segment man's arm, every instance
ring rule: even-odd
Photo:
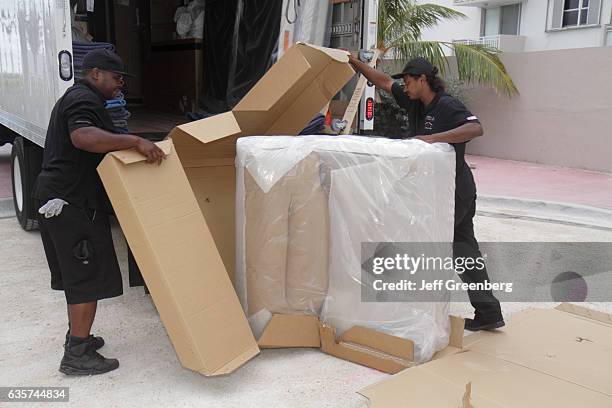
[[[466,123],[454,129],[436,134],[424,136],[417,136],[418,139],[431,143],[443,142],[448,143],[461,143],[466,142],[482,135],[483,135],[483,129],[480,123]]]
[[[117,134],[109,132],[93,126],[88,126],[75,129],[70,134],[71,140],[74,146],[78,149],[94,153],[107,153],[107,152],[134,148],[140,153],[147,157],[147,163],[157,162],[159,165],[164,158],[164,154],[162,150],[149,140],[134,135],[126,134]]]
[[[351,55],[349,55],[349,63],[353,66],[355,70],[361,73],[372,83],[378,88],[383,89],[391,94],[391,89],[394,82],[392,78],[383,72],[376,69],[363,62]]]

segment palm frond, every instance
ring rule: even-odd
[[[418,4],[413,0],[380,0],[379,5],[379,13],[378,32],[379,48],[383,50],[391,48],[389,44],[396,42],[397,39],[401,37],[414,41],[420,39],[423,29],[435,26],[443,19],[458,19],[467,17],[463,14],[453,9],[438,5],[432,4]]]
[[[395,53],[395,57],[400,60],[408,60],[417,57],[422,57],[427,59],[434,65],[438,67],[441,75],[444,75],[448,67],[448,60],[446,57],[443,49],[444,43],[436,41],[411,41],[404,38],[399,38],[396,43],[392,44],[392,47]]]
[[[453,9],[433,4],[419,4],[414,0],[379,0],[378,48],[382,51],[383,55],[391,50],[394,59],[405,60],[418,56],[427,58],[440,69],[441,76],[445,74],[449,67],[448,59],[445,55],[444,49],[454,50],[456,56],[459,78],[468,83],[475,83],[492,87],[501,93],[511,96],[519,92],[499,58],[500,50],[482,45],[469,45],[453,43],[432,41],[421,41],[423,29],[434,27],[443,20],[465,18],[465,15]]]
[[[459,78],[467,83],[474,83],[491,86],[499,92],[506,94],[509,97],[519,92],[511,78],[508,74],[505,67],[499,57],[499,50],[480,44],[470,45],[454,43],[452,44],[456,57]]]

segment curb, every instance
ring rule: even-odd
[[[608,230],[612,230],[612,210],[601,209],[599,208],[581,205],[542,200],[524,199],[514,197],[498,196],[478,195],[477,202],[477,212],[481,215],[487,216],[525,219],[579,226]]]
[[[0,219],[10,218],[15,216],[13,200],[12,196],[8,198],[0,198]]]

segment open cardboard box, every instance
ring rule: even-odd
[[[231,112],[178,126],[170,134],[171,139],[158,143],[168,156],[160,166],[150,165],[135,151],[112,152],[107,155],[98,169],[119,221],[182,365],[205,375],[228,374],[257,354],[259,350],[231,282],[235,266],[235,144],[238,137],[252,135],[296,135],[331,99],[354,74],[344,51],[297,44],[282,57]],[[314,316],[274,315],[258,341],[260,347],[320,347],[324,352],[393,374],[412,365],[412,342],[368,329],[354,327],[337,340],[332,328],[320,324]],[[462,320],[453,318],[453,340],[446,352],[459,351],[463,331]]]
[[[503,329],[492,332],[480,332],[465,337],[463,350],[404,371],[378,383],[358,391],[368,399],[371,408],[386,407],[456,407],[569,408],[582,407],[597,408],[612,407],[612,315],[569,304],[562,304],[554,309],[530,309],[514,316]]]

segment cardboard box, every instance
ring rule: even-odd
[[[533,309],[522,312],[510,320],[505,328],[492,332],[479,332],[464,338],[464,351],[450,354],[402,372],[374,385],[362,389],[359,393],[368,398],[371,407],[514,407],[518,408],[535,407],[541,408],[582,407],[597,408],[612,407],[612,315],[598,312],[570,304],[563,304],[554,309]]]
[[[158,143],[168,155],[160,167],[144,163],[144,157],[132,150],[107,154],[98,169],[119,221],[182,365],[205,375],[217,375],[230,373],[257,354],[259,350],[230,280],[233,275],[235,260],[235,171],[234,162],[236,137],[250,135],[296,135],[329,101],[354,74],[346,52],[297,44],[282,57],[231,112],[179,126],[171,132],[171,140]]]
[[[143,156],[133,151],[108,153],[98,169],[119,221],[182,365],[205,375],[227,374],[258,354],[259,350],[244,315],[210,231],[188,182],[180,161],[169,140],[158,143],[168,156],[161,166],[145,164]]]
[[[348,53],[296,43],[268,72],[231,112],[178,126],[171,133],[171,139],[159,143],[168,156],[160,166],[150,165],[135,151],[110,152],[99,166],[98,170],[124,233],[168,333],[183,366],[208,376],[230,373],[259,353],[259,347],[320,347],[326,353],[390,373],[395,373],[412,365],[412,342],[356,326],[337,340],[333,329],[320,324],[316,317],[300,315],[275,315],[259,337],[259,345],[254,338],[232,285],[235,263],[235,146],[237,137],[253,135],[296,135],[331,99],[355,73],[348,63]],[[460,352],[464,321],[452,317],[451,345],[434,356]]]

